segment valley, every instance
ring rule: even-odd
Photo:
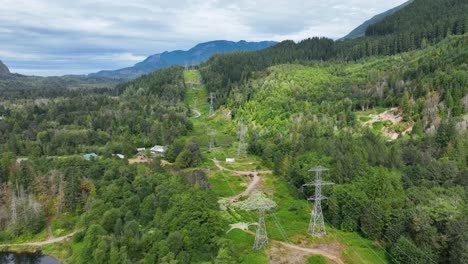
[[[217,111],[214,116],[209,117],[209,104],[207,100],[208,95],[197,71],[185,71],[186,83],[189,83],[187,91],[187,102],[192,110],[195,106],[193,102],[206,102],[197,106],[201,109],[201,116],[195,114],[193,118],[194,126],[193,131],[194,135],[203,135],[207,127],[216,127],[222,129],[214,137],[216,142],[214,151],[209,151],[208,147],[202,147],[203,156],[210,157],[212,164],[203,163],[200,167],[205,169],[214,192],[221,197],[219,203],[229,205],[247,197],[254,191],[265,191],[282,208],[268,217],[267,224],[268,232],[271,237],[272,248],[265,252],[257,253],[252,257],[241,258],[241,263],[253,263],[262,259],[267,259],[272,263],[282,263],[286,261],[290,263],[304,263],[309,255],[319,255],[326,258],[327,263],[388,263],[381,248],[359,237],[356,244],[346,241],[347,234],[336,230],[329,231],[332,238],[324,240],[315,240],[303,234],[307,228],[311,206],[304,200],[299,200],[291,197],[287,190],[287,186],[282,184],[278,178],[271,175],[272,171],[265,169],[258,157],[252,156],[238,160],[237,153],[238,143],[235,139],[237,126],[235,121],[223,115],[224,111]],[[244,248],[243,252],[236,252],[236,254],[248,256],[252,254],[253,236],[243,241],[236,240],[237,233],[244,231],[233,229],[228,237],[233,239],[235,247]],[[255,214],[248,214],[232,209],[224,209],[226,220],[241,222],[245,221],[256,222]],[[208,146],[207,136],[201,136],[194,140],[201,146]],[[300,212],[291,213],[287,211],[286,205],[301,208]],[[233,163],[227,163],[222,160],[233,156],[237,161]],[[216,140],[231,135],[231,141]],[[283,252],[278,255],[274,252],[278,250]],[[342,260],[344,253],[346,262]],[[279,217],[284,216],[288,221]],[[231,226],[236,224],[231,222]]]
[[[200,44],[187,51],[177,51],[153,55],[133,67],[86,76],[39,77],[14,74],[0,60],[0,262],[12,263],[11,258],[56,259],[63,263],[112,264],[181,264],[288,263],[341,264],[468,263],[468,41],[467,24],[468,4],[460,0],[413,0],[373,17],[342,40],[314,37],[299,41],[287,40],[278,43],[213,41]],[[229,12],[238,12],[234,3]]]

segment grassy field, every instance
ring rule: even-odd
[[[268,263],[266,252],[262,250],[260,251],[256,251],[251,248],[254,242],[254,236],[239,230],[234,230],[228,233],[226,237],[231,240],[234,248],[234,251],[238,258],[241,263],[249,264],[260,263]]]

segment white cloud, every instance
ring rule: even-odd
[[[85,70],[110,69],[129,66],[149,55],[167,50],[187,49],[200,42],[219,39],[238,40],[275,40],[279,41],[287,39],[299,40],[314,36],[323,36],[338,38],[346,34],[361,23],[376,14],[403,3],[406,0],[332,0],[326,1],[306,0],[241,0],[237,1],[215,0],[196,1],[180,0],[167,1],[157,0],[138,0],[126,1],[104,0],[77,0],[73,1],[55,0],[0,0],[0,59],[12,68],[22,73],[30,73],[36,69],[36,74],[55,73],[70,70],[65,73],[81,73]]]

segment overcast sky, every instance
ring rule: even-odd
[[[343,36],[370,17],[403,3],[407,0],[243,0],[239,1],[223,0],[190,1],[186,0],[125,0],[0,0],[0,59],[14,72],[31,75],[54,75],[90,73],[105,69],[115,69],[132,65],[152,54],[179,49],[187,50],[198,43],[214,40],[246,40],[250,41],[291,39],[296,41],[313,36],[324,36],[336,39]]]

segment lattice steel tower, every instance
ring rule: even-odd
[[[314,207],[311,213],[311,217],[308,229],[308,233],[312,236],[317,237],[321,237],[326,234],[323,213],[322,214],[321,200],[328,198],[321,195],[321,189],[323,185],[330,185],[334,183],[322,181],[322,173],[328,173],[329,170],[327,168],[320,166],[316,166],[308,171],[310,176],[310,173],[315,172],[315,181],[304,184],[302,187],[306,186],[315,186],[315,192],[314,196],[308,198],[308,200],[314,200]]]
[[[244,210],[253,211],[257,211],[259,219],[257,223],[256,235],[253,247],[253,249],[257,250],[265,247],[268,243],[268,239],[266,227],[265,222],[265,212],[277,206],[275,202],[265,196],[263,192],[259,191],[256,191],[251,194],[247,200],[239,202],[234,204],[234,206]]]
[[[210,138],[209,143],[209,151],[212,152],[215,150],[215,142],[214,138],[216,134],[216,131],[211,128],[209,128],[208,127],[207,134]]]
[[[247,153],[245,141],[245,129],[243,123],[243,118],[241,118],[239,122],[239,140],[237,157],[238,159],[247,157]]]
[[[193,112],[197,113],[198,115],[197,117],[200,115],[202,114],[198,114],[199,113],[198,108],[198,99],[196,98],[194,98],[193,103]]]
[[[214,101],[214,97],[212,93],[211,92],[209,97],[210,101],[210,105],[209,116],[212,117],[210,116],[214,115],[214,107],[213,103]]]

